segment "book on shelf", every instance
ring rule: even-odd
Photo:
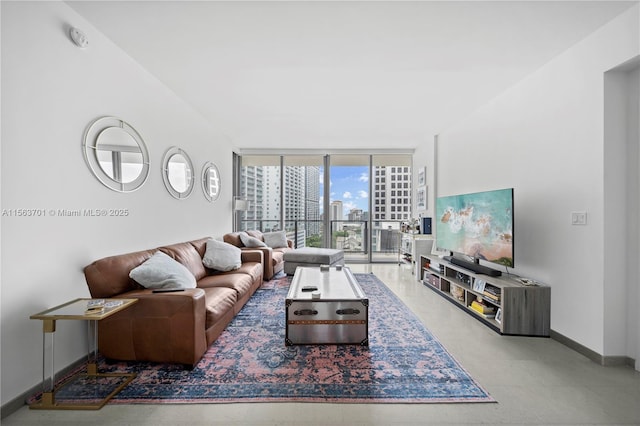
[[[500,296],[495,296],[491,294],[483,293],[482,292],[482,297],[483,297],[492,302],[496,303],[500,303]]]
[[[501,290],[500,289],[490,285],[486,285],[484,288],[484,292],[495,295],[500,296],[501,292]]]
[[[495,307],[486,305],[481,302],[477,301],[473,301],[471,305],[471,308],[477,312],[482,314],[485,315],[495,315],[496,309]]]
[[[483,296],[483,300],[487,303],[491,304],[491,306],[499,307],[501,302],[499,301],[501,300],[496,300],[490,299],[485,296]]]
[[[423,277],[423,283],[432,285],[437,287],[439,284],[439,277],[435,275],[433,275],[427,271],[427,272]]]
[[[494,301],[499,302],[501,298],[501,290],[491,286],[485,286],[485,287],[482,293],[485,297],[489,299]]]

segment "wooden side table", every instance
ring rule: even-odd
[[[30,319],[43,320],[43,378],[42,382],[43,392],[41,400],[30,405],[30,409],[77,409],[94,410],[99,409],[103,406],[135,377],[136,373],[101,373],[97,372],[98,332],[97,322],[129,307],[136,303],[138,299],[102,299],[105,303],[105,308],[95,313],[87,313],[88,303],[97,299],[77,299],[30,316]],[[55,386],[54,341],[57,320],[79,320],[88,321],[89,340],[88,344],[87,367],[86,373],[79,373],[73,376],[56,388]],[[87,386],[91,380],[98,388],[114,388],[107,394],[84,398],[80,398],[69,403],[58,403],[55,398],[56,393],[80,378],[84,378]],[[51,380],[47,380],[46,373],[46,344],[47,336],[51,336],[51,354],[50,358]],[[106,385],[98,383],[101,379],[107,381]]]

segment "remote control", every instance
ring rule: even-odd
[[[160,289],[155,289],[151,291],[154,293],[175,292],[185,291],[184,290],[184,288],[158,288]]]

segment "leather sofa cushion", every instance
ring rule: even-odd
[[[223,236],[223,241],[233,245],[240,248],[244,247],[244,245],[241,240],[240,237],[240,233],[238,232],[231,232],[233,233],[228,233]]]
[[[232,271],[225,271],[209,270],[209,276],[216,276],[220,275],[223,276],[231,274],[235,274],[240,273],[249,275],[253,281],[262,282],[263,278],[263,266],[261,262],[243,262],[240,268],[236,269]]]
[[[129,272],[134,268],[138,266],[151,257],[158,250],[152,249],[108,257],[94,261],[84,269],[85,277],[90,293],[93,298],[109,298],[136,289],[141,288],[133,279],[129,278]]]
[[[198,253],[198,254],[201,260],[203,258],[206,251],[206,243],[210,237],[205,237],[195,240],[191,241],[190,243]]]
[[[272,262],[274,266],[284,261],[284,252],[279,249],[274,249],[272,253]]]
[[[198,287],[206,289],[214,287],[222,287],[232,289],[237,292],[237,298],[240,299],[250,291],[253,281],[253,280],[249,274],[235,272],[217,272],[211,275],[205,277],[198,282]],[[209,303],[207,294],[207,304]]]
[[[246,274],[250,276],[252,281],[257,281],[262,282],[263,278],[263,267],[262,263],[258,262],[244,262],[241,267],[233,272]]]
[[[230,288],[219,286],[221,287],[212,287],[204,288],[206,300],[206,327],[207,329],[212,326],[226,315],[234,308],[234,305],[238,299],[236,291]]]
[[[187,242],[183,243],[179,243],[167,246],[160,247],[159,250],[165,253],[185,266],[192,272],[197,281],[206,275],[206,271],[202,261],[202,257],[191,243]]]
[[[242,262],[240,268],[230,271],[220,271],[204,267],[207,269],[207,275],[220,275],[238,273],[242,273],[250,275],[252,279],[260,282],[264,279],[263,268],[263,264],[262,264],[264,257],[262,256],[261,249],[255,249],[251,250],[247,248],[243,249],[241,254]]]

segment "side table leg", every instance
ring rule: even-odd
[[[98,325],[96,320],[92,320],[88,322],[88,345],[87,368],[87,375],[94,376],[98,374],[97,364],[98,336]]]
[[[42,396],[40,406],[43,407],[51,407],[55,406],[55,349],[54,345],[55,341],[55,334],[56,324],[55,320],[43,320],[43,353],[42,376]],[[51,346],[50,353],[50,382],[47,376],[47,356],[46,352],[47,344],[47,336],[50,336]]]

